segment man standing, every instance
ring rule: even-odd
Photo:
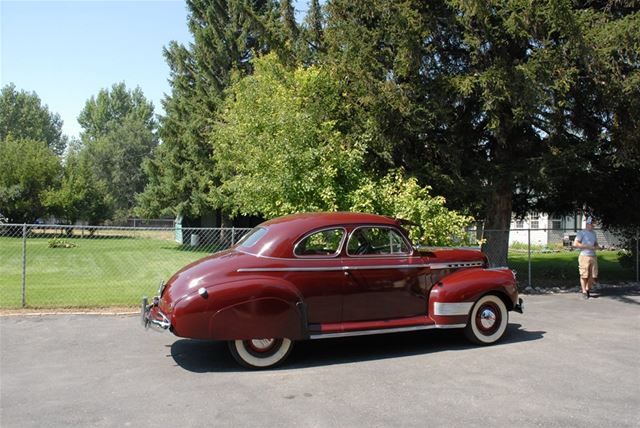
[[[586,221],[586,230],[579,231],[576,236],[574,243],[574,247],[581,249],[579,257],[579,269],[582,292],[584,300],[590,298],[590,291],[594,283],[598,277],[598,265],[596,251],[598,246],[596,234],[593,230],[596,222],[589,216]]]

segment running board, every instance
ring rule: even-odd
[[[431,324],[429,325],[425,325],[401,327],[382,329],[362,330],[338,332],[326,333],[311,334],[309,339],[317,339],[334,338],[371,335],[414,331],[434,329],[453,329],[466,327],[466,324],[444,325],[437,325]]]

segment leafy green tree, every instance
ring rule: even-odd
[[[62,156],[68,140],[62,133],[62,121],[58,114],[50,112],[47,105],[43,105],[36,92],[29,93],[23,90],[18,91],[13,83],[2,87],[0,94],[0,139],[6,139],[10,134],[16,139],[43,141],[55,154]]]
[[[113,204],[108,193],[106,184],[98,180],[93,173],[88,157],[82,152],[73,148],[66,157],[59,188],[47,189],[43,194],[43,202],[54,215],[70,224],[74,224],[79,220],[84,220],[93,225],[98,224],[110,217]]]
[[[215,166],[211,158],[212,149],[207,140],[213,125],[213,120],[225,96],[224,92],[233,81],[252,72],[251,58],[256,54],[268,52],[275,39],[272,31],[278,18],[277,5],[270,1],[264,0],[243,1],[239,0],[188,0],[187,5],[189,12],[187,24],[194,40],[188,47],[172,42],[163,51],[171,71],[170,80],[172,91],[163,102],[166,114],[161,120],[159,135],[163,142],[152,159],[145,163],[145,169],[149,182],[139,200],[138,213],[148,217],[162,214],[183,215],[189,217],[197,217],[218,207],[209,205],[207,196],[216,190],[218,183],[213,175]]]
[[[110,89],[101,89],[97,96],[92,96],[86,103],[78,118],[78,122],[82,127],[81,139],[85,145],[107,135],[111,132],[120,128],[125,121],[136,122],[150,131],[155,130],[157,126],[154,116],[154,105],[146,99],[142,91],[139,87],[132,90],[128,90],[124,82],[114,84]]]
[[[408,178],[402,170],[395,170],[378,180],[366,179],[351,196],[352,202],[350,209],[354,211],[370,212],[390,216],[412,222],[406,226],[414,242],[430,246],[449,246],[469,243],[469,237],[465,229],[472,223],[473,218],[447,209],[445,197],[439,196],[431,196],[431,188],[420,186],[416,178]]]
[[[324,18],[321,6],[319,0],[311,0],[308,12],[305,18],[305,35],[308,42],[313,50],[320,51],[324,50]]]
[[[233,85],[211,138],[217,170],[222,184],[211,196],[213,205],[222,204],[233,213],[271,217],[304,211],[328,211],[345,210],[364,211],[394,216],[412,221],[421,227],[412,228],[413,238],[429,245],[443,245],[465,241],[464,228],[472,219],[450,211],[445,207],[445,198],[431,196],[428,188],[420,187],[415,178],[407,178],[403,172],[397,170],[381,178],[375,171],[366,171],[365,155],[367,135],[356,133],[343,99],[344,85],[326,70],[319,67],[290,69],[280,63],[274,54],[253,60],[256,72]]]
[[[272,217],[299,211],[332,211],[349,207],[349,193],[358,186],[362,174],[364,147],[363,142],[344,134],[340,129],[344,124],[339,122],[344,118],[341,101],[341,88],[329,74],[317,68],[290,70],[281,64],[275,54],[254,60],[255,74],[246,77],[234,85],[211,136],[213,155],[221,184],[211,195],[210,204],[224,206],[234,213]]]
[[[128,217],[136,203],[136,194],[143,191],[147,181],[143,168],[143,162],[151,156],[158,143],[152,103],[145,98],[140,88],[128,90],[123,82],[112,86],[111,90],[105,89],[101,90],[98,95],[88,100],[78,119],[83,128],[81,135],[83,155],[90,167],[81,171],[95,175],[93,181],[106,185],[109,198],[105,199],[113,203],[112,211],[117,218]]]
[[[48,210],[43,201],[43,195],[49,189],[56,186],[61,169],[60,159],[47,145],[44,141],[39,141],[28,139],[18,139],[10,135],[0,140],[0,209],[2,214],[12,222],[19,223],[32,223],[37,219],[48,214]]]
[[[578,166],[553,164],[554,170],[563,173],[553,180],[550,188],[545,189],[549,196],[541,202],[541,209],[568,212],[586,209],[594,214],[608,226],[631,229],[631,235],[635,234],[635,228],[640,227],[640,199],[621,196],[640,194],[640,142],[637,131],[640,127],[640,63],[640,51],[636,48],[640,42],[640,2],[579,2],[578,15],[584,40],[584,53],[575,63],[578,84],[574,85],[570,91],[571,97],[562,110],[565,116],[570,118],[572,127],[581,132],[581,143],[573,154],[565,149],[565,156]]]
[[[486,230],[508,230],[513,212],[520,214],[543,206],[571,176],[574,206],[591,198],[579,188],[588,174],[580,170],[598,171],[601,165],[615,166],[631,183],[629,189],[638,188],[629,172],[633,164],[623,154],[622,134],[633,137],[633,132],[619,132],[635,128],[637,121],[631,110],[637,69],[637,12],[615,5],[612,9],[593,2],[573,3],[567,0],[549,0],[544,2],[447,0],[424,2],[407,0],[395,2],[334,0],[328,4],[328,21],[325,37],[329,46],[328,61],[340,76],[353,84],[346,96],[379,132],[371,144],[372,163],[379,171],[400,166],[432,186],[437,194],[444,194],[455,207],[465,208],[484,221]],[[493,264],[506,264],[508,233],[488,231],[486,249]],[[626,96],[610,96],[597,87],[608,80],[606,75],[628,84],[610,86]],[[614,185],[615,175],[609,172],[601,182]]]

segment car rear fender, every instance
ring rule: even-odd
[[[222,340],[254,339],[259,338],[278,338],[301,339],[307,335],[306,328],[307,322],[305,305],[296,288],[284,280],[277,280],[266,277],[257,277],[232,283],[232,288],[222,287],[213,287],[208,296],[213,299],[219,298],[221,303],[212,305],[216,308],[211,313],[209,324],[209,334],[211,339]]]
[[[495,294],[503,300],[508,310],[512,310],[518,299],[517,287],[515,277],[512,271],[506,268],[490,269],[483,269],[479,268],[465,270],[456,272],[442,279],[433,286],[429,294],[429,303],[428,307],[429,315],[438,325],[457,325],[466,324],[470,310],[475,302],[482,296],[488,294]]]

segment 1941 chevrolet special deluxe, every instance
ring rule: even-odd
[[[462,249],[420,250],[412,246],[399,220],[377,215],[354,213],[306,213],[277,218],[263,223],[251,231],[235,246],[192,263],[173,275],[150,303],[145,296],[142,303],[142,321],[145,327],[170,331],[179,337],[227,341],[232,354],[239,363],[250,368],[267,368],[282,362],[290,352],[295,341],[430,329],[462,329],[471,341],[484,346],[498,341],[505,333],[509,311],[522,312],[522,300],[518,296],[515,274],[507,268],[488,269],[486,256],[478,250]]]

